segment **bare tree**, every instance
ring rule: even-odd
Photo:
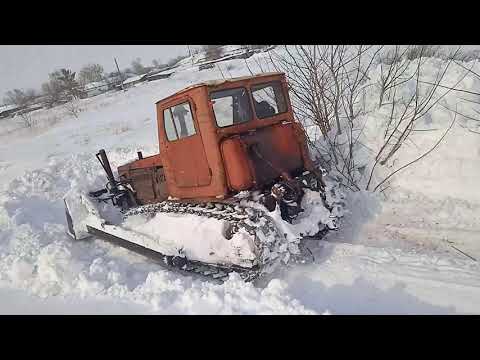
[[[88,64],[83,67],[82,68],[79,73],[78,78],[79,83],[83,86],[88,83],[101,81],[104,77],[104,71],[103,67],[99,64]]]
[[[132,71],[137,75],[140,75],[146,73],[148,70],[142,65],[141,60],[140,58],[136,58],[131,64]]]
[[[55,83],[56,86],[60,86],[62,91],[63,91],[68,95],[74,99],[81,97],[82,93],[80,87],[75,78],[76,73],[68,69],[63,68],[50,74],[49,76],[52,83]]]
[[[34,99],[36,95],[35,90],[31,89],[24,91],[20,89],[15,89],[11,91],[8,91],[5,95],[4,102],[9,104],[13,104],[20,107],[25,106],[31,103]]]
[[[46,102],[49,107],[51,107],[55,105],[59,102],[62,97],[62,93],[63,89],[61,84],[58,80],[51,78],[49,82],[43,83],[41,87],[43,93],[46,97]]]
[[[359,190],[357,183],[358,172],[356,168],[354,153],[359,141],[359,135],[364,124],[358,121],[358,117],[365,113],[364,98],[364,91],[369,85],[368,73],[376,54],[380,49],[374,50],[372,46],[363,46],[351,47],[343,45],[313,46],[283,46],[283,53],[271,52],[270,61],[276,71],[285,72],[288,79],[292,96],[292,105],[296,116],[303,125],[311,146],[317,151],[317,155],[325,166],[336,171],[345,181],[346,186],[354,190]]]

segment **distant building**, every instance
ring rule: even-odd
[[[122,82],[124,89],[135,86],[141,82],[145,81],[146,74],[142,74],[144,75],[139,75],[128,78],[125,80]]]
[[[146,81],[151,81],[168,78],[175,72],[173,69],[161,69],[163,70],[152,71],[148,73],[144,76]]]
[[[90,97],[98,95],[103,93],[109,90],[109,85],[107,82],[103,81],[99,81],[97,82],[93,82],[89,83],[84,86],[84,90],[86,93],[87,97]]]
[[[235,54],[230,54],[217,59],[208,61],[204,61],[200,63],[198,63],[199,69],[198,67],[199,71],[200,71],[213,68],[217,65],[214,64],[221,62],[240,58],[245,58],[245,53],[239,53]]]
[[[26,113],[37,110],[42,108],[43,106],[38,104],[34,104],[19,106],[15,105],[11,104],[13,105],[6,105],[0,106],[0,119],[10,117],[12,117],[16,115],[20,115]]]
[[[14,113],[26,107],[21,107],[11,104],[13,105],[4,105],[0,106],[0,118],[5,118],[10,116]]]
[[[109,90],[121,88],[122,79],[118,73],[112,73],[106,77],[106,82],[108,89]]]

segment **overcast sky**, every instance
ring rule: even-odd
[[[165,62],[174,57],[188,54],[188,49],[186,45],[0,45],[0,104],[2,104],[5,92],[14,88],[26,89],[32,88],[40,91],[41,83],[48,81],[48,74],[63,67],[71,69],[78,72],[82,66],[91,63],[100,63],[106,72],[115,71],[114,57],[116,57],[121,70],[130,67],[131,62],[137,57],[141,57],[143,65],[151,65],[153,59],[158,59]],[[477,44],[463,47],[464,50],[476,49],[480,48]],[[446,47],[456,48],[456,46],[448,46]],[[191,46],[194,48],[199,46]]]
[[[62,67],[68,68],[78,72],[82,66],[88,63],[100,63],[106,72],[110,72],[115,69],[114,56],[117,60],[121,69],[127,68],[136,57],[141,57],[143,65],[150,66],[153,59],[168,60],[179,55],[186,55],[188,50],[186,45],[27,45],[0,45],[0,104],[3,103],[5,92],[14,88],[26,89],[31,88],[39,90],[42,83],[48,80],[48,74]]]

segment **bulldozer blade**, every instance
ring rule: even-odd
[[[101,230],[92,226],[87,225],[87,230],[89,234],[118,246],[120,246],[134,252],[147,257],[154,260],[164,263],[167,256],[155,251],[112,234]]]
[[[167,270],[174,271],[183,275],[188,276],[194,275],[209,281],[219,284],[223,282],[221,278],[227,276],[228,272],[216,267],[211,266],[194,261],[189,261],[182,258],[184,266],[179,266],[179,257],[166,255],[122,238],[89,225],[85,226],[89,234],[100,239],[143,256],[153,261]],[[202,269],[206,271],[198,271]],[[211,272],[212,276],[208,276]]]
[[[95,224],[101,222],[102,220],[94,206],[87,197],[82,194],[76,193],[69,193],[64,198],[65,212],[67,227],[67,234],[75,240],[79,240],[93,236],[88,233],[86,226],[87,222]]]
[[[67,224],[67,234],[73,238],[75,240],[77,240],[73,225],[73,221],[70,213],[68,207],[66,200],[64,198],[65,212]]]

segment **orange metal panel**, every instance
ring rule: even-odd
[[[239,138],[231,138],[222,142],[221,147],[226,172],[229,186],[232,189],[236,191],[241,191],[249,189],[253,187],[254,183],[253,175],[250,169],[248,156],[245,150],[244,144],[242,142]]]
[[[118,171],[126,171],[134,169],[138,169],[147,168],[155,166],[162,166],[162,159],[160,154],[157,154],[152,156],[146,157],[142,159],[136,160],[134,161],[118,167]]]
[[[299,170],[303,167],[303,161],[299,142],[297,140],[295,132],[292,123],[278,124],[250,133],[241,136],[242,142],[250,148],[249,155],[249,159],[254,172],[256,187],[267,184],[281,176],[288,177],[291,172],[295,172]]]
[[[194,198],[221,197],[227,194],[226,182],[218,143],[207,100],[206,88],[200,86],[191,88],[187,93],[182,93],[175,97],[169,97],[167,101],[157,102],[157,116],[160,144],[167,181],[171,196],[177,198]],[[197,135],[171,142],[167,140],[163,122],[163,110],[188,99],[191,103]],[[196,184],[193,183],[193,173],[196,177]]]

